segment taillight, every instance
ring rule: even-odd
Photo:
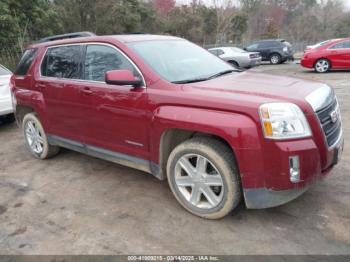
[[[249,56],[251,59],[256,58],[260,57],[259,56],[259,54],[250,54]]]

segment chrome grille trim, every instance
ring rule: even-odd
[[[334,92],[328,85],[324,85],[318,89],[314,91],[306,97],[306,101],[310,104],[314,111],[318,119],[321,128],[323,132],[326,144],[329,150],[332,150],[341,141],[343,133],[342,130],[342,126],[341,115],[338,101]],[[332,119],[331,115],[335,110],[337,113],[337,118],[335,122]]]

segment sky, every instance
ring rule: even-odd
[[[344,4],[345,8],[348,10],[350,10],[350,0],[341,0]],[[187,4],[191,2],[193,0],[175,0],[179,3],[183,4]],[[210,5],[213,1],[211,0],[202,0],[203,3],[206,3]],[[221,0],[224,1],[226,0]],[[333,0],[328,0],[331,1]]]

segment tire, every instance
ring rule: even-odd
[[[228,62],[236,68],[239,69],[240,67],[238,63],[239,62],[234,61],[230,61]]]
[[[314,66],[314,70],[319,73],[324,73],[328,72],[331,68],[331,64],[329,60],[325,59],[320,59],[318,60],[317,60]]]
[[[193,214],[200,217],[208,219],[219,219],[230,213],[240,203],[242,193],[240,179],[238,171],[232,151],[223,143],[214,139],[202,137],[198,137],[186,141],[177,146],[170,154],[167,164],[167,176],[170,187],[175,197],[184,208]],[[188,175],[183,166],[188,170],[194,170],[193,176]],[[202,177],[204,169],[205,171],[205,178]],[[198,162],[207,164],[198,164]],[[215,196],[210,198],[206,196]],[[209,201],[211,199],[216,201]]]
[[[59,153],[59,147],[50,145],[47,138],[46,134],[40,121],[37,117],[35,113],[30,113],[25,115],[22,126],[23,133],[25,140],[26,147],[30,152],[33,156],[39,159],[47,159],[52,157]]]
[[[274,53],[270,55],[270,59],[269,59],[271,64],[275,65],[280,64],[282,59],[281,60],[281,55],[278,54],[278,53]]]

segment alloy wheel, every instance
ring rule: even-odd
[[[26,122],[25,127],[25,133],[26,139],[30,148],[33,152],[37,154],[41,154],[43,151],[44,145],[44,141],[41,133],[39,129],[37,124],[34,121],[30,120]]]
[[[192,205],[198,208],[205,209],[211,209],[217,207],[222,201],[224,193],[224,185],[222,177],[215,165],[206,158],[198,154],[188,154],[181,157],[177,162],[175,166],[175,182],[178,189],[184,198]]]
[[[329,69],[329,62],[326,60],[320,60],[316,63],[315,67],[316,71],[322,73],[327,72]]]
[[[280,59],[278,55],[273,55],[271,58],[271,63],[274,64],[278,64],[280,61]]]

